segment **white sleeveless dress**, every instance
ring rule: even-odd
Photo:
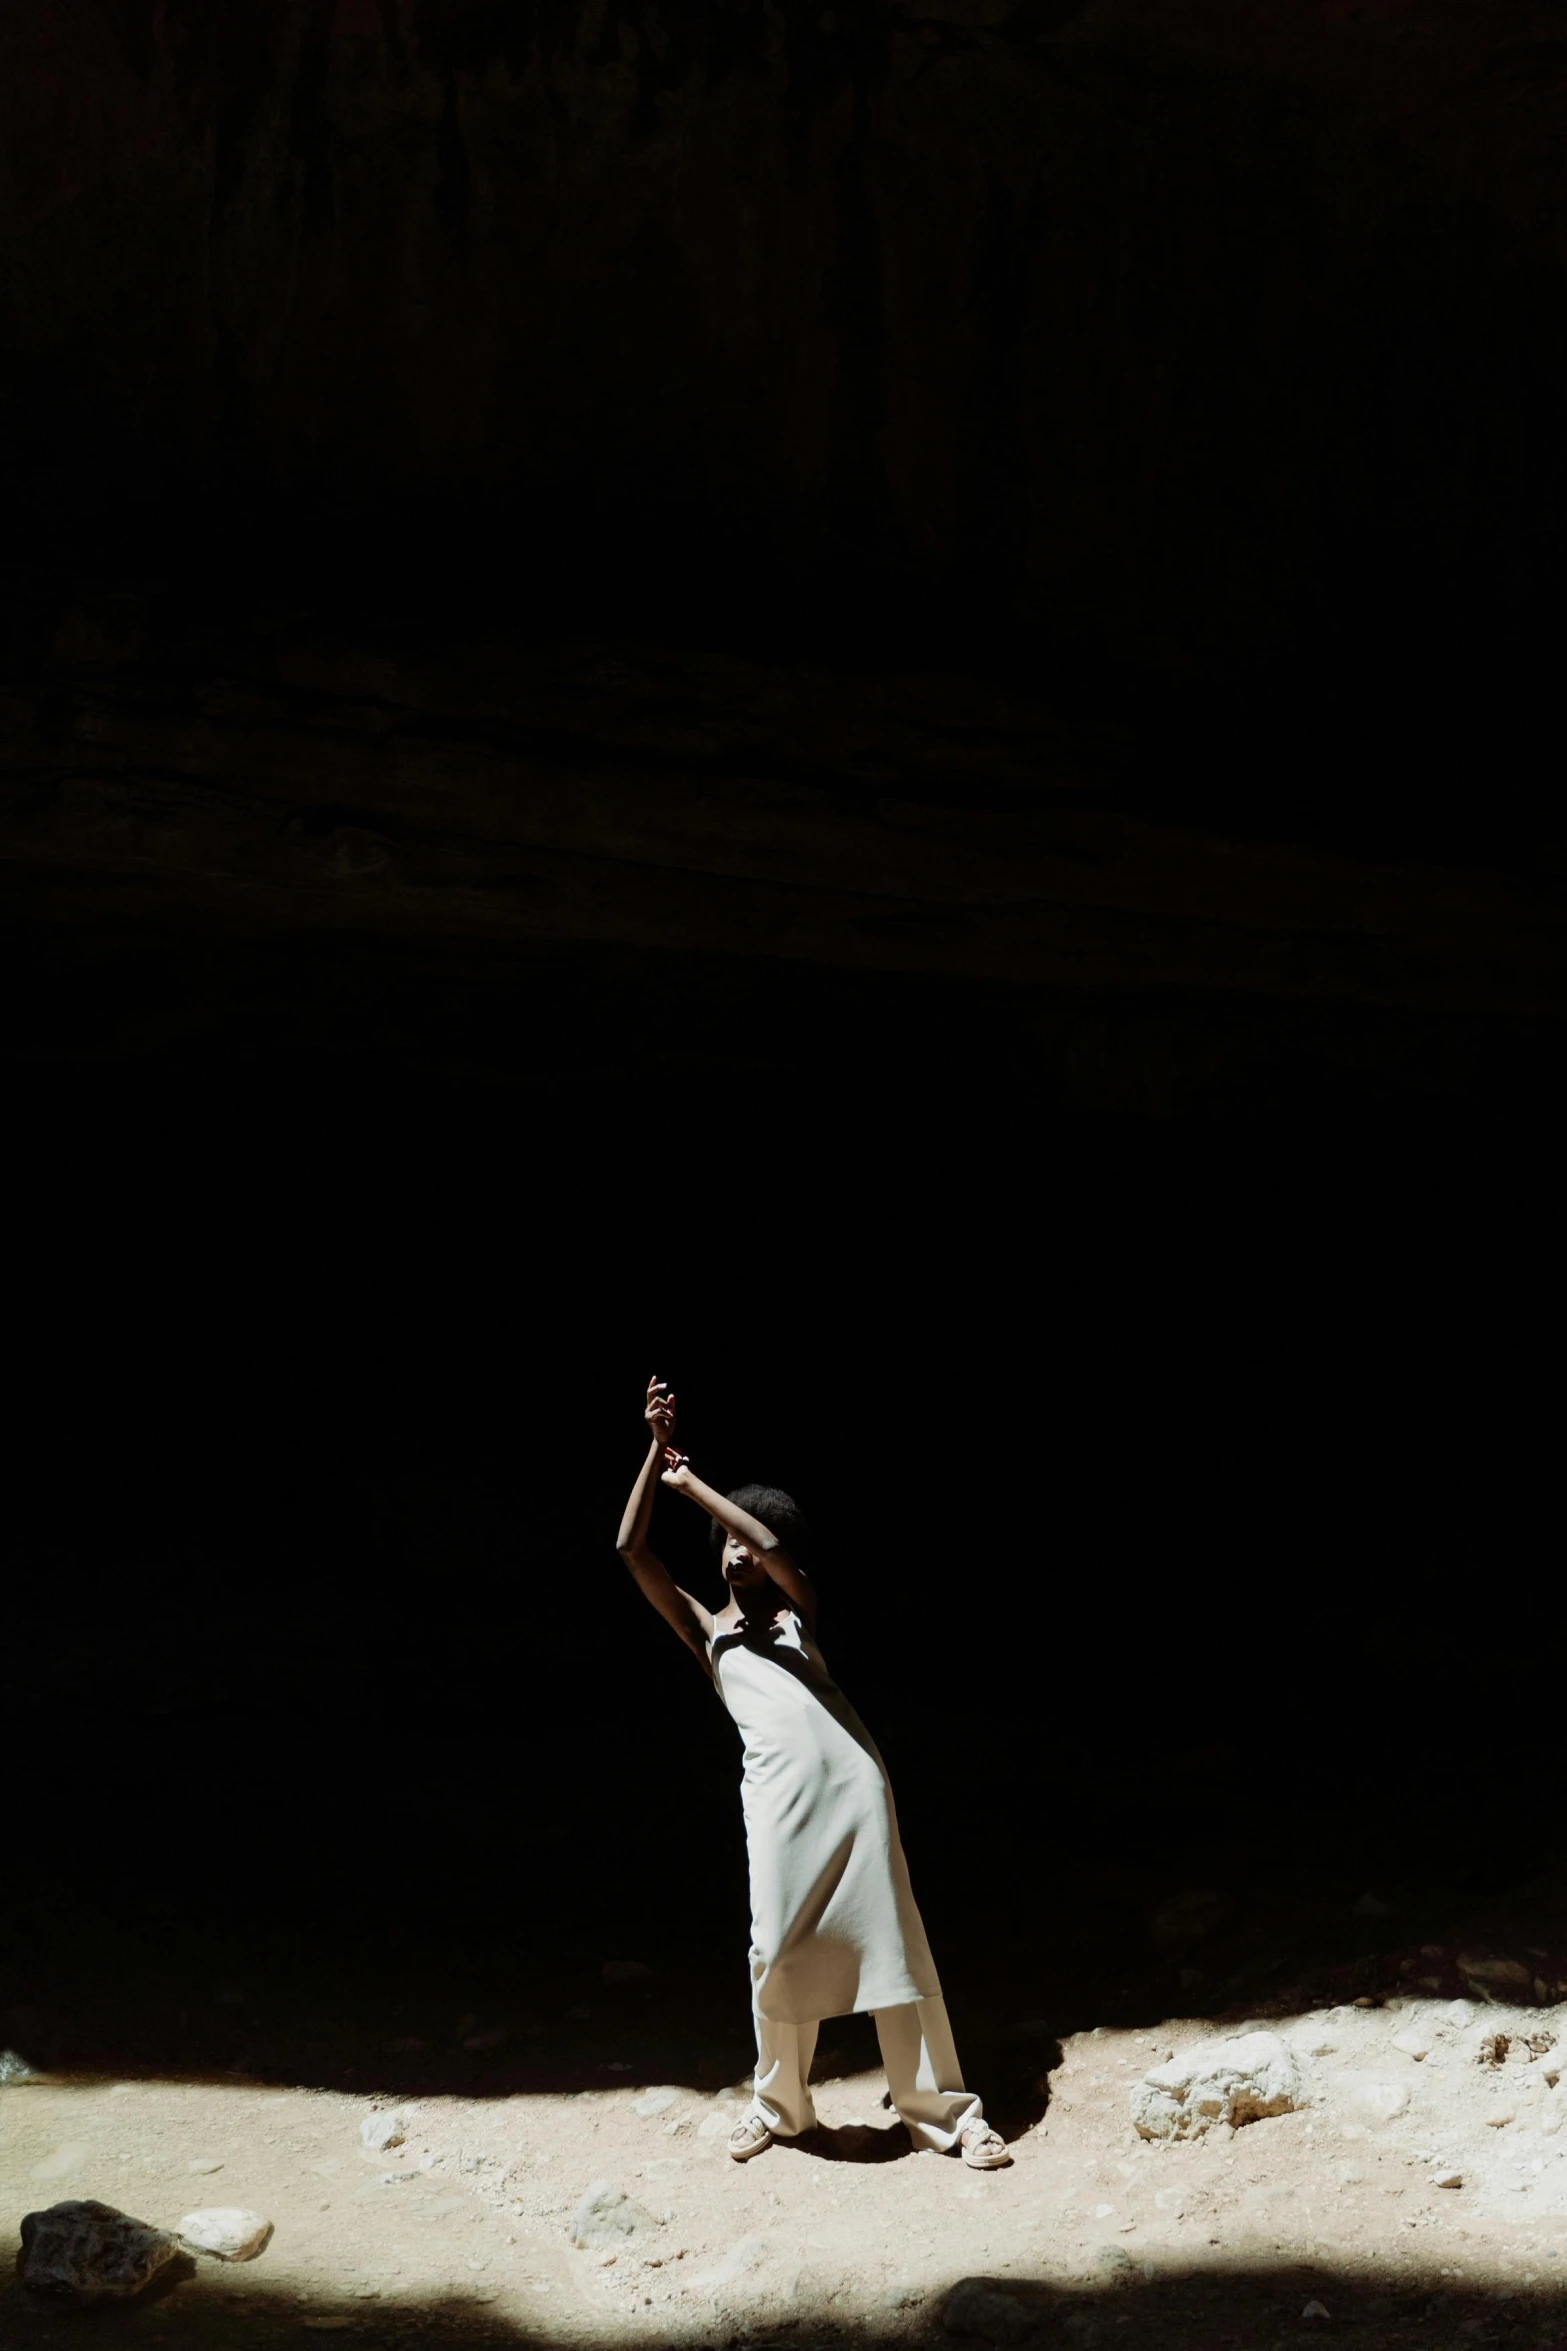
[[[755,2012],[766,2020],[795,2024],[939,1997],[939,1983],[910,1884],[885,1767],[872,1739],[829,1674],[819,1648],[796,1613],[784,1611],[766,1632],[721,1633],[708,1650],[716,1686],[744,1739],[742,1799],[748,1850],[752,1920],[751,1972]]]

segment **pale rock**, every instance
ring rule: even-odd
[[[697,2135],[701,2138],[711,2138],[729,2133],[738,2119],[738,2113],[735,2109],[726,2107],[715,2107],[706,2114],[698,2127]]]
[[[169,2262],[180,2257],[181,2249],[174,2237],[95,2200],[67,2201],[21,2218],[22,2246],[17,2269],[23,2285],[81,2303],[128,2299],[142,2291]]]
[[[568,2229],[572,2242],[582,2249],[617,2249],[624,2241],[652,2229],[656,2225],[651,2214],[608,2179],[602,2179],[590,2185],[577,2208]]]
[[[371,2153],[382,2153],[393,2147],[403,2144],[406,2138],[407,2118],[399,2109],[369,2114],[361,2122],[359,2135],[362,2148]]]
[[[694,2281],[697,2287],[713,2292],[728,2286],[761,2263],[766,2253],[765,2240],[758,2236],[748,2236],[739,2240],[712,2269],[698,2276]]]
[[[1349,2087],[1349,2100],[1354,2110],[1372,2123],[1385,2123],[1396,2119],[1408,2110],[1411,2095],[1406,2084],[1369,2078],[1354,2081]]]
[[[632,2111],[640,2117],[649,2118],[664,2112],[678,2101],[681,2094],[677,2088],[665,2086],[651,2088],[633,2101]]]
[[[223,2159],[204,2157],[190,2159],[187,2165],[187,2172],[194,2175],[211,2175],[223,2168]]]
[[[1438,2036],[1433,2023],[1427,2018],[1416,2016],[1392,2036],[1391,2044],[1393,2048],[1417,2061],[1423,2061],[1436,2044]]]
[[[1330,2312],[1320,2301],[1315,2299],[1307,2302],[1301,2313],[1302,2320],[1330,2320]]]
[[[980,2338],[993,2344],[1007,2346],[1020,2343],[1032,2330],[1032,2313],[1013,2296],[982,2277],[960,2280],[947,2295],[942,2314],[943,2328],[950,2334]]]
[[[1467,2000],[1460,1998],[1448,2003],[1445,2012],[1448,2023],[1456,2030],[1462,2030],[1472,2024],[1476,2013],[1473,2004]]]
[[[925,2289],[917,2284],[895,2283],[886,2289],[882,2297],[883,2306],[891,2311],[916,2307],[925,2300]]]
[[[206,2208],[186,2215],[179,2223],[177,2233],[186,2249],[230,2263],[243,2263],[257,2258],[270,2242],[273,2232],[273,2222],[254,2212],[241,2207]]]
[[[0,2086],[20,2085],[40,2081],[43,2077],[17,2051],[3,2048],[0,2052]]]
[[[1130,2098],[1132,2122],[1143,2138],[1190,2138],[1217,2127],[1234,2127],[1294,2110],[1303,2100],[1302,2074],[1294,2051],[1274,2033],[1256,2032],[1234,2039],[1203,2042],[1184,2050],[1133,2085]]]

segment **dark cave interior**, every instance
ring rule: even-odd
[[[1424,1941],[1526,1942],[1567,1964],[1560,1828],[1559,1132],[1567,969],[1559,763],[1567,39],[1534,0],[921,0],[800,1],[16,0],[0,106],[4,1038],[10,1113],[11,1863],[0,2032],[54,2067],[489,2094],[594,2077],[605,2012],[471,2059],[437,2020],[418,2063],[386,2060],[398,2019],[564,2014],[622,1950],[658,1969],[648,2011],[665,2065],[727,2080],[747,2029],[733,1733],[612,1555],[648,1371],[674,1376],[699,1464],[796,1489],[819,1534],[832,1659],[885,1746],[954,2006],[1012,2115],[1038,2113],[1043,2028],[1381,1993]],[[703,1574],[697,1530],[665,1502],[672,1553]],[[1158,1927],[1193,1890],[1210,1902],[1199,1937]]]

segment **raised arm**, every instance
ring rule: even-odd
[[[757,1519],[703,1482],[691,1470],[687,1457],[671,1448],[660,1481],[694,1501],[728,1533],[740,1537],[814,1632],[818,1599],[814,1588],[777,1536]]]
[[[712,1619],[702,1605],[678,1586],[648,1543],[653,1505],[674,1427],[675,1399],[656,1376],[649,1383],[644,1417],[650,1432],[649,1451],[626,1504],[616,1548],[642,1592],[708,1670],[707,1644],[712,1634]]]

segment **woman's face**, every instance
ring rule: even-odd
[[[750,1546],[743,1538],[731,1533],[726,1536],[722,1557],[722,1574],[732,1593],[743,1602],[758,1595],[769,1580],[765,1569]]]

